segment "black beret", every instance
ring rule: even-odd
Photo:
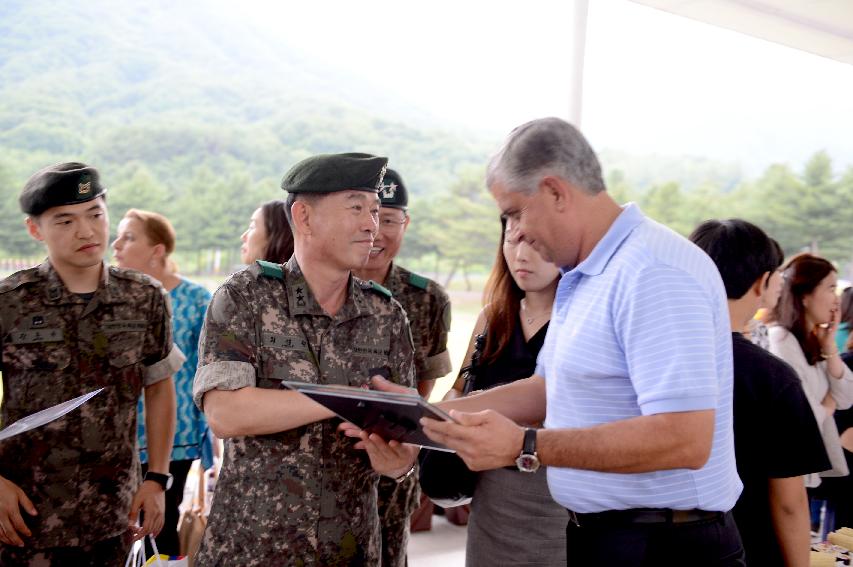
[[[393,208],[406,209],[408,202],[408,194],[402,179],[396,171],[392,169],[388,169],[384,177],[383,182],[379,189],[379,196],[382,207],[389,207]]]
[[[74,162],[66,162],[47,167],[33,174],[26,183],[19,197],[19,203],[22,210],[27,215],[36,216],[53,207],[82,203],[90,201],[105,194],[106,190],[100,185],[98,170],[82,163]]]
[[[387,165],[387,158],[361,153],[343,153],[341,154],[323,154],[310,157],[294,165],[284,176],[281,187],[290,193],[329,193],[347,190],[359,190],[377,192],[382,183]]]

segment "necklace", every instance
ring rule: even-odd
[[[541,312],[537,314],[529,314],[525,298],[522,298],[520,302],[521,309],[523,313],[523,319],[528,325],[532,325],[536,320],[540,319],[543,315],[550,314],[550,309]]]

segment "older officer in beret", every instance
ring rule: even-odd
[[[360,279],[377,281],[388,289],[406,310],[412,332],[415,348],[415,367],[418,392],[428,398],[436,379],[450,372],[452,367],[447,347],[447,341],[450,324],[450,301],[446,292],[434,281],[405,269],[393,262],[401,247],[410,219],[408,212],[408,193],[402,178],[394,169],[388,169],[379,192],[381,207],[379,215],[379,229],[367,263],[355,273]],[[380,479],[379,494],[382,523],[383,553],[382,566],[387,567],[405,567],[409,528],[409,519],[419,504],[417,479],[413,477],[402,484],[387,478]]]
[[[172,342],[168,299],[161,285],[142,273],[107,266],[102,259],[109,240],[105,192],[96,169],[81,163],[63,163],[40,170],[29,179],[19,199],[30,235],[47,246],[48,258],[42,265],[13,274],[0,283],[0,332],[4,397],[0,414],[4,426],[34,412],[100,388],[105,389],[76,411],[47,425],[0,442],[0,565],[121,565],[127,555],[131,538],[159,533],[164,521],[164,493],[169,483],[168,467],[175,420],[175,395],[172,376],[185,359]],[[146,423],[150,438],[150,469],[142,481],[136,447],[137,399],[145,391]],[[145,513],[142,527],[135,525],[140,509]]]
[[[222,472],[196,564],[202,567],[225,564],[245,566],[292,565],[316,566],[377,565],[381,557],[376,474],[364,452],[355,449],[351,440],[335,431],[340,421],[328,410],[300,394],[282,389],[282,380],[357,386],[366,385],[374,373],[386,374],[397,384],[413,386],[413,347],[407,320],[402,308],[381,285],[355,280],[350,271],[365,263],[376,237],[379,208],[378,193],[388,160],[367,154],[350,153],[314,156],[295,165],[283,178],[282,188],[288,192],[287,207],[295,241],[295,252],[285,265],[259,261],[229,278],[215,293],[209,307],[200,343],[200,360],[194,386],[195,401],[203,410],[215,435],[226,439]],[[414,469],[392,472],[401,482]]]

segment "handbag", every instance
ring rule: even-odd
[[[153,535],[148,535],[154,553],[150,558],[146,558],[144,539],[134,542],[123,567],[188,567],[187,557],[170,557],[160,554]]]
[[[198,552],[206,525],[206,518],[199,510],[188,510],[182,515],[178,530],[178,535],[181,553],[187,557],[187,563],[188,567],[192,567],[194,562],[195,556]]]
[[[472,500],[477,480],[477,473],[470,470],[464,462],[457,454],[443,451],[424,449],[419,456],[419,481],[423,492],[436,504],[446,509],[467,504]],[[463,395],[467,395],[476,389],[476,378],[480,363],[480,358],[485,342],[485,333],[480,333],[475,339],[475,346],[471,358],[471,363],[460,370],[460,374],[464,377]]]
[[[181,554],[187,557],[187,567],[193,567],[194,561],[200,547],[207,521],[207,513],[209,496],[208,492],[212,492],[214,480],[214,471],[206,471],[199,467],[199,477],[193,494],[191,506],[182,514],[178,527],[178,534],[179,546]],[[211,486],[207,486],[208,480]]]

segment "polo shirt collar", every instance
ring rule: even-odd
[[[572,270],[562,269],[563,273],[575,272],[590,276],[595,276],[601,274],[622,243],[639,224],[646,218],[636,203],[628,203],[622,207],[622,211],[612,224],[601,240],[595,246],[589,256]]]

